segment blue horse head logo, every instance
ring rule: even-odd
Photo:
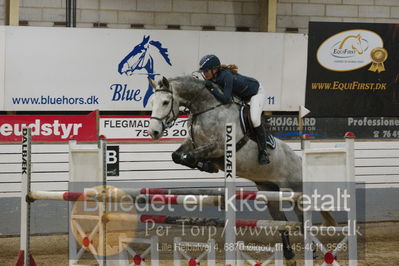
[[[134,47],[132,51],[120,62],[118,66],[118,70],[119,74],[123,75],[123,74],[127,75],[140,74],[136,72],[141,70],[145,70],[146,74],[150,79],[154,80],[156,75],[160,75],[154,72],[154,60],[151,55],[152,51],[156,50],[171,67],[172,65],[168,53],[168,49],[162,47],[162,43],[158,41],[151,40],[149,34],[148,36],[144,36],[142,42]],[[146,107],[149,97],[153,94],[153,90],[149,82],[143,101],[143,106]],[[150,49],[155,48],[157,49]]]

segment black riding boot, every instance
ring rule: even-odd
[[[261,126],[254,128],[255,133],[258,140],[258,158],[259,164],[269,164],[270,162],[269,157],[267,151],[266,134],[265,129]]]

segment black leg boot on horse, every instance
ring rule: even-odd
[[[210,173],[217,173],[219,171],[218,169],[212,162],[208,161],[200,161],[197,163],[197,167],[200,171],[204,171]]]
[[[263,164],[262,165],[270,163],[269,156],[267,152],[266,132],[262,125],[253,129],[256,135],[258,142],[258,158],[259,164]]]
[[[204,171],[210,173],[216,173],[219,171],[218,169],[212,162],[203,160],[199,160],[199,161],[195,160],[193,156],[190,155],[190,153],[184,153],[176,151],[172,153],[172,158],[175,163],[184,165],[189,167],[193,169],[197,167],[200,171]]]

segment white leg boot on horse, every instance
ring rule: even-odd
[[[266,134],[265,130],[262,125],[255,128],[254,129],[255,133],[257,137],[258,143],[258,158],[259,164],[265,165],[263,164],[269,164],[270,162],[269,156],[267,150]]]

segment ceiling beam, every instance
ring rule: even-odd
[[[277,0],[259,0],[259,31],[262,32],[276,32],[277,7]]]
[[[19,24],[19,0],[6,0],[6,25],[14,26],[18,26]]]
[[[268,32],[276,32],[276,28],[277,12],[277,0],[268,0]]]

